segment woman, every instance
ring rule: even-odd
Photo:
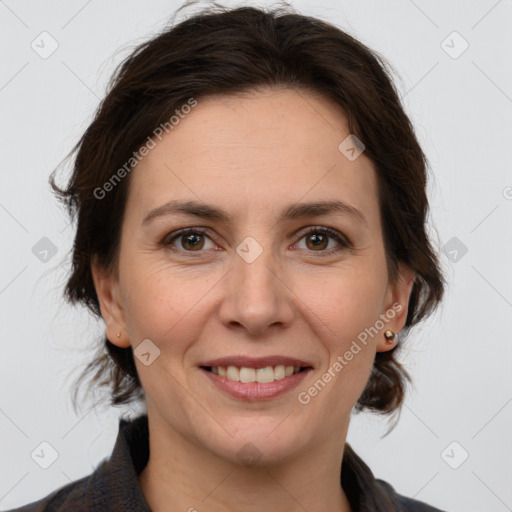
[[[396,356],[410,329],[434,310],[441,300],[445,283],[426,231],[426,160],[381,58],[344,32],[326,22],[286,11],[241,8],[204,11],[163,32],[134,51],[116,71],[108,94],[76,148],[75,168],[66,190],[52,184],[78,222],[66,295],[71,302],[85,304],[106,323],[104,350],[85,372],[96,371],[91,383],[110,388],[112,406],[142,400],[148,412],[132,421],[121,420],[113,454],[92,473],[19,510],[228,511],[440,511],[432,506],[397,494],[392,485],[375,477],[346,441],[351,412],[367,410],[388,414],[400,412],[408,376]]]

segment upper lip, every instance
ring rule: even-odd
[[[269,366],[276,366],[281,365],[299,367],[311,367],[311,364],[302,360],[295,358],[277,355],[273,356],[258,357],[256,358],[237,355],[239,356],[230,356],[209,360],[200,364],[199,366],[217,367],[220,366],[226,367],[231,366],[253,368],[263,368]]]

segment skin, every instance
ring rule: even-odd
[[[160,349],[160,354],[148,367],[134,358],[146,396],[150,436],[150,458],[138,481],[152,510],[264,511],[351,511],[340,481],[340,471],[351,411],[368,381],[376,351],[390,350],[383,334],[387,328],[399,333],[405,323],[414,272],[401,263],[399,279],[388,281],[374,165],[364,154],[351,162],[337,147],[349,134],[346,117],[340,107],[312,93],[290,89],[266,89],[242,95],[200,99],[197,106],[141,161],[132,173],[123,226],[117,277],[92,264],[93,275],[108,339],[120,347],[135,347],[148,338]],[[298,387],[276,398],[253,403],[225,395],[205,377],[197,365],[209,359],[235,354],[251,356],[278,355],[297,357],[310,363],[314,369]],[[349,349],[354,339],[398,303],[404,306],[320,392],[306,406],[298,402],[297,394],[308,389]],[[144,215],[173,198],[210,203],[229,212],[231,223],[179,214],[161,216],[142,227]],[[278,222],[279,212],[291,202],[341,200],[360,210],[367,223],[338,213]],[[348,249],[331,237],[317,248],[312,234],[304,234],[308,226],[330,227],[349,239],[353,246]],[[235,249],[248,235],[254,238],[264,251],[250,264],[239,256]],[[207,234],[189,242],[183,236],[164,246],[171,233],[186,227],[207,227]],[[249,441],[258,449],[259,458],[253,466],[245,466],[236,454]]]

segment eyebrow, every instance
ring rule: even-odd
[[[362,223],[368,226],[367,221],[362,213],[358,209],[343,202],[338,200],[334,201],[322,201],[303,203],[290,203],[281,213],[278,221],[289,220],[293,220],[310,217],[332,214],[339,214],[349,216]],[[216,206],[194,201],[186,201],[172,200],[148,212],[141,223],[145,225],[154,219],[161,216],[181,213],[201,218],[229,223],[231,219],[228,213]]]

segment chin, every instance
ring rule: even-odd
[[[282,463],[296,455],[303,441],[297,433],[291,432],[279,425],[287,415],[283,415],[279,420],[266,418],[260,421],[248,419],[246,423],[240,421],[235,429],[228,424],[224,424],[226,431],[222,430],[221,438],[216,443],[212,444],[213,437],[209,435],[205,441],[205,448],[225,459],[235,464],[246,466],[269,466]],[[227,432],[232,433],[231,437]]]

